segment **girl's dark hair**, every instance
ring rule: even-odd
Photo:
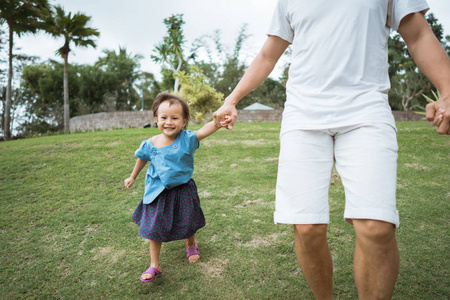
[[[159,106],[165,101],[169,101],[170,105],[175,104],[177,103],[181,105],[183,112],[183,117],[188,123],[190,116],[190,114],[189,107],[185,99],[182,98],[174,95],[168,92],[162,92],[157,95],[152,106],[153,116],[157,118]]]

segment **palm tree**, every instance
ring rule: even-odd
[[[42,20],[43,12],[49,8],[48,0],[0,0],[0,25],[6,23],[8,24],[9,32],[9,44],[8,75],[5,106],[4,135],[6,139],[10,139],[11,135],[11,130],[10,126],[11,120],[10,112],[11,106],[13,67],[12,63],[13,59],[13,38],[15,32],[19,37],[25,33],[36,33],[36,31],[42,27],[42,23],[40,21]]]
[[[96,46],[95,42],[90,38],[93,36],[99,37],[99,31],[90,27],[86,27],[87,23],[90,21],[91,17],[79,12],[75,13],[73,16],[69,11],[68,15],[61,6],[56,6],[54,11],[51,16],[48,17],[47,22],[46,31],[54,37],[64,37],[65,41],[63,46],[57,50],[57,54],[64,58],[64,128],[65,132],[69,131],[70,110],[69,105],[68,65],[68,56],[71,50],[70,45],[71,41],[77,46],[85,47],[92,46],[94,49]]]
[[[181,70],[182,66],[185,61],[183,53],[183,46],[185,42],[182,27],[184,23],[182,14],[177,15],[172,15],[171,17],[164,19],[164,24],[166,24],[168,34],[169,35],[163,38],[163,42],[154,48],[154,54],[150,56],[155,63],[160,63],[164,65],[168,65],[175,76],[174,92],[178,92],[179,86],[179,80],[178,76]]]

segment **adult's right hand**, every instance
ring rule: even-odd
[[[213,114],[215,125],[218,127],[224,127],[230,130],[233,128],[235,120],[236,120],[237,116],[237,111],[235,105],[228,103],[225,99],[225,103]]]

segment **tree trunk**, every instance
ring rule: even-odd
[[[179,79],[177,76],[175,79],[174,88],[174,92],[177,93],[179,88]]]
[[[64,55],[64,83],[63,87],[64,91],[64,130],[67,134],[69,131],[70,112],[69,103],[69,95],[68,74],[68,53],[67,53],[65,54]]]
[[[182,65],[182,60],[180,56],[178,54],[178,58],[179,62],[176,70],[174,70],[174,75],[178,75],[181,69]],[[176,77],[175,79],[174,88],[174,92],[177,93],[179,89],[179,81],[180,83],[179,77]]]
[[[13,59],[13,29],[11,25],[9,25],[9,64],[7,84],[6,94],[6,98],[4,110],[5,110],[4,129],[4,136],[7,141],[11,138],[11,127],[10,129],[11,117],[10,115],[11,111],[12,85],[13,69],[12,63]]]

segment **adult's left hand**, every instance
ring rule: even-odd
[[[431,126],[437,126],[437,133],[450,135],[450,97],[442,97],[437,102],[431,103],[426,106],[426,117]]]
[[[217,127],[224,127],[230,130],[233,128],[235,120],[236,120],[237,116],[237,112],[236,107],[232,104],[228,104],[226,100],[225,103],[213,114],[214,120],[215,123]]]

